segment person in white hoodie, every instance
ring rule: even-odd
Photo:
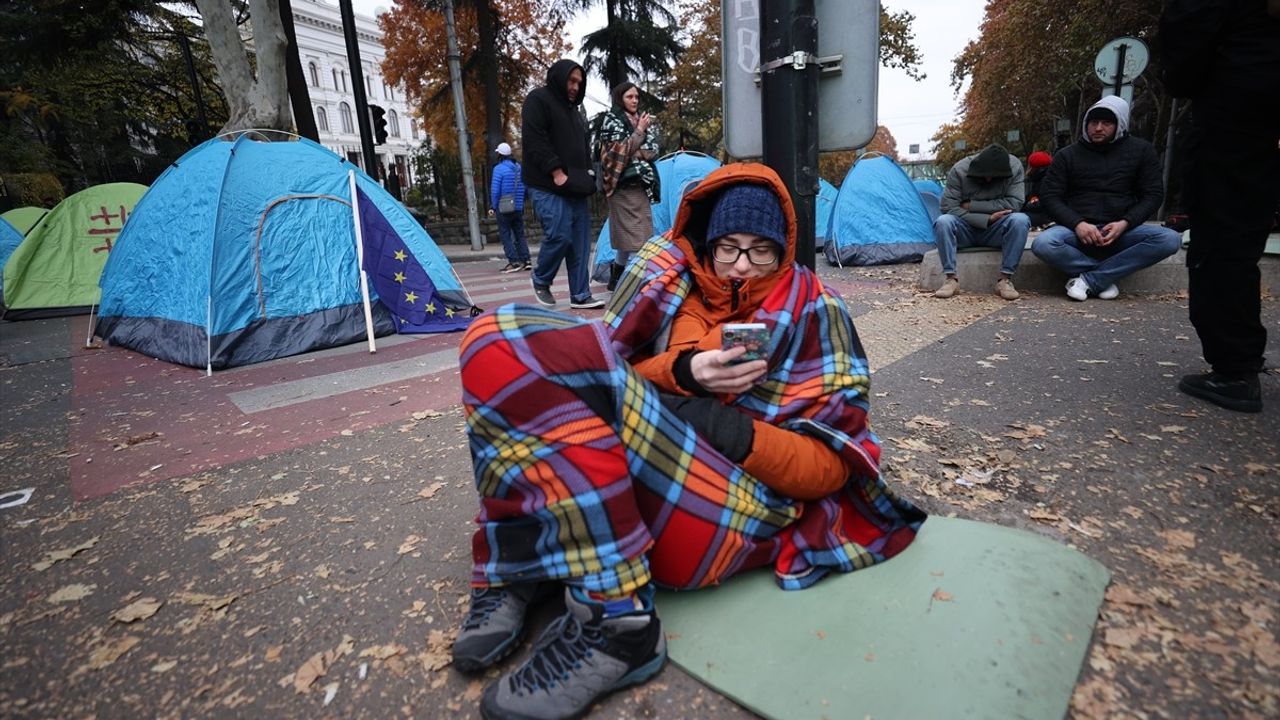
[[[1084,116],[1081,139],[1056,153],[1039,195],[1042,208],[1057,224],[1042,232],[1032,243],[1032,252],[1043,261],[1070,276],[1065,293],[1074,300],[1085,301],[1090,295],[1113,300],[1120,292],[1114,283],[1175,253],[1180,245],[1180,234],[1168,228],[1143,223],[1156,213],[1164,197],[1160,166],[1153,146],[1146,140],[1129,135],[1129,105],[1118,96],[1106,96],[1090,107]]]

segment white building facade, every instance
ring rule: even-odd
[[[366,170],[355,112],[354,89],[338,5],[324,0],[291,0],[299,55],[308,90],[321,144]],[[384,144],[374,146],[384,179],[392,168],[396,169],[402,188],[407,188],[413,180],[413,169],[410,157],[412,150],[420,145],[424,135],[409,109],[402,89],[388,84],[379,69],[386,54],[382,42],[382,34],[374,18],[356,13],[355,20],[367,102],[385,109],[387,139]]]

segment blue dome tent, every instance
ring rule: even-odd
[[[824,179],[820,178],[820,190],[815,202],[815,249],[820,251],[825,245],[831,230],[831,219],[838,193],[837,188]]]
[[[944,189],[942,185],[937,181],[929,178],[918,178],[912,181],[915,187],[920,194],[930,193],[937,197],[941,197]]]
[[[466,327],[474,307],[448,261],[423,228],[378,184],[352,164],[308,139],[266,143],[245,133],[235,140],[215,138],[192,149],[163,173],[137,205],[103,271],[101,305],[96,331],[105,341],[171,362],[210,369],[237,366],[354,342],[376,333],[445,331]],[[364,306],[356,256],[361,252],[368,277],[369,311]],[[363,245],[357,249],[356,211]]]
[[[720,165],[715,159],[700,153],[684,151],[679,151],[660,158],[655,164],[660,182],[660,202],[651,206],[654,234],[659,235],[670,229],[673,224],[680,200],[688,187],[695,184]],[[593,263],[592,278],[598,282],[607,282],[609,277],[609,266],[617,255],[609,241],[609,223],[607,220],[598,238]]]
[[[920,262],[924,254],[934,247],[931,220],[919,192],[899,166],[888,157],[867,155],[851,167],[840,187],[831,219],[831,233],[822,252],[832,265],[872,265]]]
[[[25,235],[7,221],[0,219],[0,301],[3,297],[3,268],[9,257],[18,247],[22,242]]]

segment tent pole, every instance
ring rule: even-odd
[[[348,171],[355,234],[357,258],[357,266],[361,289],[367,338],[370,353],[376,353],[375,337],[372,318],[367,275],[363,268],[363,241],[355,173],[352,169]]]
[[[89,315],[89,322],[87,334],[84,347],[87,348],[92,348],[93,327],[93,319],[96,306],[95,302],[91,307]]]
[[[206,373],[206,377],[211,377],[212,373],[211,360],[211,336],[212,314],[212,301],[211,294],[207,296],[207,312],[206,335],[206,354],[207,358]]]

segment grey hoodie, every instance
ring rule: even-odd
[[[1128,103],[1120,96],[1110,95],[1102,98],[1091,106],[1084,116],[1088,117],[1090,111],[1096,108],[1105,108],[1114,113],[1117,119],[1117,131],[1111,142],[1113,143],[1127,136],[1130,122],[1130,109]],[[1081,136],[1085,142],[1089,142],[1086,122],[1081,122]]]

